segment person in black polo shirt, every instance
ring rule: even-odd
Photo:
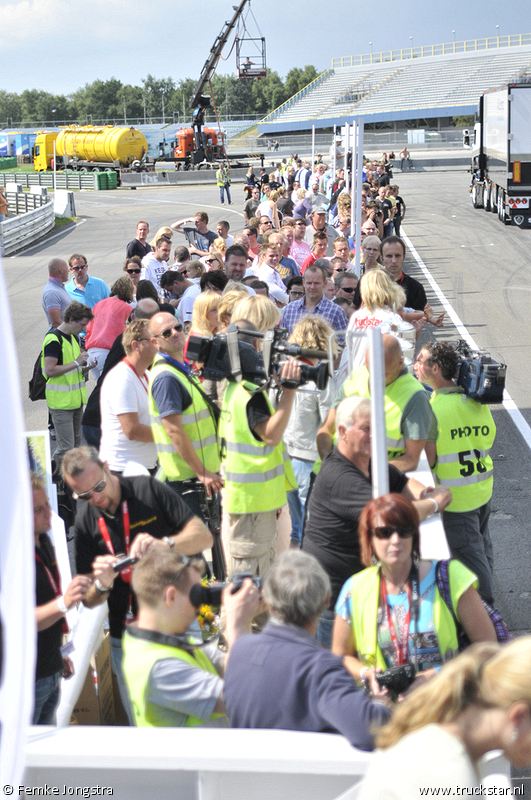
[[[442,327],[445,311],[438,317],[434,316],[433,310],[428,302],[424,288],[420,282],[403,272],[402,267],[406,252],[404,240],[395,235],[386,237],[380,244],[381,262],[388,275],[403,288],[406,295],[405,309],[413,309],[413,313],[405,311],[401,314],[405,320],[412,322],[424,318],[429,322],[438,327]]]
[[[202,521],[196,517],[176,492],[155,479],[147,476],[126,477],[113,475],[99,458],[95,448],[82,447],[69,450],[63,461],[63,478],[72,490],[74,500],[87,500],[78,510],[75,521],[74,534],[77,572],[95,579],[83,601],[87,607],[94,607],[108,600],[111,643],[112,667],[117,678],[124,706],[128,711],[129,703],[122,671],[122,653],[121,642],[131,594],[131,568],[122,571],[117,576],[112,567],[120,554],[142,557],[148,551],[157,547],[173,549],[187,556],[195,555],[212,546],[212,536]]]
[[[65,615],[76,603],[84,599],[91,583],[90,577],[77,575],[69,584],[63,594],[53,546],[47,534],[51,527],[51,508],[41,479],[32,472],[31,477],[33,500],[36,574],[36,593],[37,655],[34,715],[32,724],[55,724],[55,714],[59,699],[59,685],[61,676],[69,677],[73,674],[72,663],[68,657],[63,658],[61,650],[63,633],[67,631]]]

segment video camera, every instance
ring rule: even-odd
[[[495,404],[502,403],[507,368],[505,364],[498,363],[485,353],[472,351],[464,340],[459,340],[455,348],[456,352],[460,358],[458,370],[457,384],[462,387],[467,395],[481,404]]]
[[[321,363],[315,366],[301,363],[301,382],[280,379],[280,384],[291,389],[297,388],[310,381],[314,381],[318,390],[326,389],[329,373],[327,361],[328,353],[324,351],[308,349],[287,341],[288,335],[287,329],[277,328],[261,333],[257,331],[238,328],[231,324],[225,334],[218,334],[212,337],[190,336],[188,344],[187,359],[203,364],[202,375],[205,379],[217,381],[227,378],[239,382],[243,379],[249,380],[263,389],[275,378],[287,356],[323,359]],[[248,339],[263,339],[262,353],[257,352]]]
[[[191,589],[189,593],[189,598],[191,603],[196,609],[203,605],[209,605],[217,608],[221,606],[221,598],[223,589],[232,585],[231,594],[236,594],[242,586],[245,579],[250,578],[258,589],[262,589],[262,581],[260,577],[252,575],[253,573],[244,572],[242,573],[235,573],[229,583],[218,583],[207,586],[200,584],[195,584]]]

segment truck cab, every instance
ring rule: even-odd
[[[34,151],[34,159],[33,157],[34,169],[38,172],[45,171],[51,168],[53,160],[53,145],[58,135],[57,131],[53,133],[43,132],[39,132],[36,137]]]

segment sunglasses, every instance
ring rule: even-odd
[[[135,268],[137,269],[130,269],[126,270],[128,274],[140,274],[141,270],[140,268]]]
[[[336,268],[336,270],[335,271],[339,273],[348,271],[348,268],[346,267],[342,267],[344,268]]]
[[[183,329],[182,325],[179,323],[163,331],[159,334],[156,336],[160,336],[168,340],[171,336],[173,331],[181,332]]]
[[[86,269],[88,266],[88,264],[83,264],[85,265],[71,267],[72,270],[77,272],[78,271]]]
[[[351,287],[341,287],[341,291],[345,292],[349,294],[353,293],[355,290],[355,288]]]
[[[401,539],[405,539],[413,537],[416,531],[416,529],[412,527],[406,527],[393,526],[389,527],[377,527],[373,529],[373,534],[376,538],[383,539],[390,539],[396,531]]]
[[[104,478],[94,486],[91,490],[84,492],[78,493],[72,490],[72,496],[74,500],[85,500],[87,501],[91,499],[93,494],[97,494],[103,492],[108,482]],[[105,470],[103,470],[103,474],[105,475]]]

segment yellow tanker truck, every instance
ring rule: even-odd
[[[73,126],[64,128],[59,132],[39,132],[36,138],[34,152],[34,169],[40,172],[53,168],[53,145],[55,140],[56,168],[78,171],[93,172],[108,170],[121,171],[142,171],[154,169],[154,160],[147,157],[148,143],[143,133],[132,127],[110,126]]]

